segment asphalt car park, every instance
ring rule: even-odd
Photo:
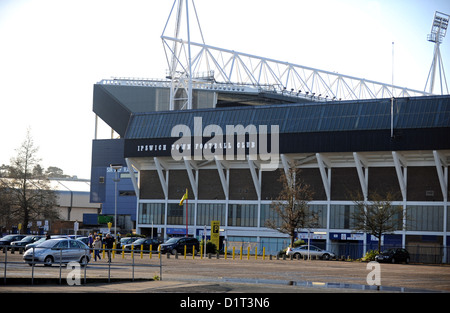
[[[185,258],[176,258],[171,255],[161,255],[161,260],[156,253],[151,258],[148,254],[141,258],[138,254],[134,254],[134,260],[129,253],[123,257],[118,253],[110,264],[106,259],[96,262],[90,262],[84,269],[88,278],[106,278],[110,269],[112,278],[123,279],[123,286],[134,287],[133,292],[234,292],[377,292],[372,288],[368,288],[367,278],[371,271],[365,262],[354,261],[320,260],[305,260],[268,258],[232,259],[229,254],[226,260],[223,255],[219,258],[202,258],[198,255]],[[381,273],[381,292],[450,292],[450,265],[401,264],[381,263],[380,267]],[[6,281],[15,277],[29,277],[31,270],[23,260],[21,254],[8,252],[7,258],[9,262]],[[62,271],[56,264],[52,267],[36,266],[35,275],[41,279],[58,276]],[[158,265],[160,261],[162,265],[161,281],[154,280],[155,275],[159,275],[159,268],[142,267],[145,263]],[[95,290],[99,292],[109,290],[98,287],[91,289],[87,283],[74,291]],[[53,286],[46,284],[43,290],[70,290],[62,286]],[[4,272],[4,259],[0,259],[0,273]],[[107,284],[103,281],[102,286],[111,286],[112,290],[121,287]],[[131,286],[131,275],[132,271],[137,280]],[[9,288],[8,291],[23,292],[15,288]],[[137,264],[133,272],[130,266],[131,263]],[[63,279],[69,269],[63,268]],[[37,286],[33,290],[37,292],[42,289]],[[29,290],[27,287],[20,290]],[[1,291],[5,290],[3,285]]]

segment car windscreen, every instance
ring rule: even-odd
[[[59,241],[50,240],[46,240],[41,243],[37,245],[37,247],[42,248],[51,248],[55,246]]]
[[[172,244],[177,243],[180,239],[181,238],[177,238],[173,237],[175,238],[170,238],[169,240],[164,243],[168,244]]]

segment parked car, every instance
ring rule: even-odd
[[[336,257],[336,255],[332,252],[325,250],[319,248],[313,245],[309,245],[309,249],[308,250],[308,245],[302,245],[302,246],[294,248],[288,248],[286,252],[288,256],[292,255],[297,258],[305,256],[309,256],[308,255],[317,257],[321,259],[328,260]]]
[[[71,238],[74,239],[81,241],[88,246],[89,246],[89,237],[78,237],[76,238]]]
[[[25,246],[25,250],[27,250],[33,247],[35,247],[39,244],[47,240],[47,238],[45,237],[43,237],[38,240],[32,243],[30,243],[26,245]]]
[[[400,248],[392,248],[394,249],[389,249],[382,252],[382,253],[375,256],[375,260],[378,262],[388,262],[392,263],[405,262],[407,265],[410,261],[410,257],[409,253],[406,249]]]
[[[43,236],[35,235],[31,235],[23,238],[19,241],[15,241],[11,242],[11,247],[12,249],[19,248],[25,248],[26,245],[37,241],[42,238],[43,238]]]
[[[73,261],[78,262],[83,266],[87,265],[90,259],[89,247],[81,241],[67,238],[58,238],[56,239],[49,239],[44,241],[33,248],[26,251],[23,256],[23,260],[31,266],[34,258],[34,262],[42,262],[46,266],[50,266],[54,263],[58,264],[61,263],[68,263]]]
[[[39,244],[47,240],[47,236],[45,236],[35,242],[28,244],[25,246],[25,250],[27,250],[33,247],[35,247]],[[52,235],[51,234],[50,239],[64,238],[68,239],[68,236],[64,235]]]
[[[117,244],[116,249],[122,249],[123,246],[127,244],[129,244],[141,238],[142,237],[124,237],[120,239],[120,240]]]
[[[8,250],[11,246],[11,242],[19,241],[23,239],[27,235],[14,234],[10,234],[12,235],[7,235],[1,238],[0,239],[0,248],[3,248],[5,245]]]
[[[158,247],[161,243],[158,239],[154,238],[141,238],[136,240],[131,243],[126,244],[123,246],[126,253],[131,251],[131,247],[134,246],[134,251],[136,251],[140,252],[141,250],[141,245],[144,252],[145,251],[149,251],[150,247],[151,244],[152,246],[152,251],[156,251]]]
[[[161,253],[167,253],[169,252],[174,255],[178,252],[179,253],[184,253],[184,248],[186,245],[186,249],[187,253],[192,253],[193,249],[194,246],[195,248],[195,255],[199,250],[199,242],[196,238],[186,237],[173,237],[168,240],[164,243],[160,245],[161,249]]]

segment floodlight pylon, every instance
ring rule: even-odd
[[[430,70],[427,79],[425,90],[429,89],[428,90],[429,93],[434,93],[437,81],[439,81],[440,91],[441,95],[449,93],[448,87],[444,70],[444,68],[440,50],[440,46],[446,34],[450,17],[449,15],[438,11],[436,11],[432,25],[431,32],[427,37],[428,41],[435,44],[433,58]]]

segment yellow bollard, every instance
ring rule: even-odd
[[[249,261],[250,257],[250,246],[248,246],[247,253],[247,258]]]
[[[187,247],[185,244],[184,249],[184,259],[186,259],[186,253]]]
[[[143,245],[141,245],[141,249],[140,258],[143,259]]]
[[[263,247],[263,260],[265,260],[265,247]]]
[[[226,261],[227,257],[227,247],[225,244],[224,251],[224,258]]]
[[[95,259],[95,249],[92,249],[92,259],[96,260]]]
[[[150,245],[149,250],[149,257],[151,260],[152,256],[152,245]]]
[[[235,248],[233,245],[232,255],[232,259],[235,260]]]
[[[115,254],[116,244],[114,241],[113,246],[112,257],[114,260]]]
[[[255,247],[255,260],[257,260],[257,247]]]
[[[133,260],[134,257],[134,245],[132,245],[131,248],[131,256]]]
[[[125,255],[124,252],[124,246],[122,246],[122,258],[123,260]]]
[[[193,249],[192,253],[193,255],[192,257],[194,260],[195,256],[195,246],[193,246],[193,247],[192,251]]]
[[[240,250],[240,260],[242,260],[243,248],[241,245]]]
[[[103,244],[103,251],[102,256],[104,260],[105,257],[105,244]]]
[[[159,260],[161,257],[161,247],[162,246],[158,245],[158,256]]]
[[[202,260],[203,258],[203,245],[200,245],[200,256]]]

